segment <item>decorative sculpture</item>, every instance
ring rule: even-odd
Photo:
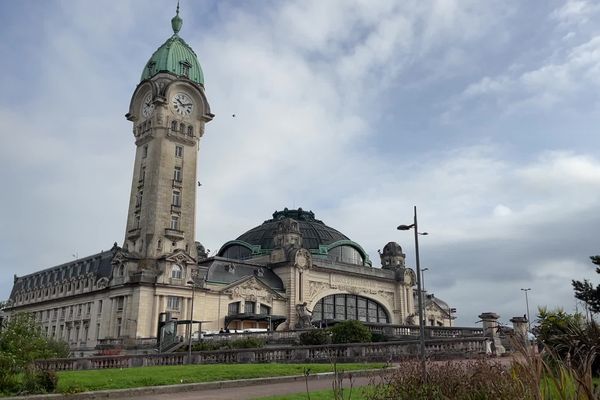
[[[312,328],[311,319],[312,321],[312,312],[307,309],[307,303],[305,302],[301,304],[296,304],[295,308],[298,316],[298,320],[295,327],[298,329],[303,329]]]

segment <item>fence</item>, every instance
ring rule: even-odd
[[[403,341],[359,344],[352,344],[312,346],[273,347],[250,349],[193,352],[189,361],[187,353],[175,353],[140,355],[104,356],[73,359],[61,359],[39,360],[35,362],[37,368],[44,370],[52,370],[56,371],[113,368],[125,368],[145,366],[171,365],[194,364],[253,363],[300,363],[305,362],[314,363],[335,361],[340,362],[378,362],[396,361],[400,359],[417,356],[419,349],[419,343],[416,339]],[[482,337],[471,338],[445,338],[426,341],[426,352],[429,357],[437,358],[464,357],[485,353],[487,339]]]

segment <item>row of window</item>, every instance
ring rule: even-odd
[[[84,290],[93,286],[93,278],[89,277],[75,281],[56,284],[51,287],[42,288],[35,290],[25,292],[24,290],[15,296],[15,301],[17,304],[25,302],[47,299],[57,295],[62,295],[71,293],[72,294],[78,291],[83,292]]]
[[[171,124],[171,131],[183,134],[187,134],[188,136],[193,137],[194,133],[193,126],[191,125],[187,125],[187,126],[183,123],[179,123],[176,121],[172,121]]]
[[[259,304],[259,308],[257,311],[257,306],[256,302],[248,301],[244,301],[244,309],[243,314],[252,314],[271,315],[271,308],[268,306],[263,304]],[[234,315],[241,314],[241,302],[234,302],[228,304],[228,315]]]
[[[47,336],[57,339],[61,339],[65,340],[69,342],[87,341],[89,338],[89,329],[87,324],[78,325],[72,326],[69,324],[61,325],[44,326],[44,331]],[[96,327],[98,333],[100,328],[99,322]]]
[[[86,319],[90,317],[93,302],[87,302],[74,305],[54,308],[33,312],[34,317],[41,322],[60,319],[74,319],[72,318]],[[100,314],[102,310],[102,300],[100,300],[98,304],[98,314]]]
[[[180,145],[176,145],[175,148],[175,156],[178,158],[183,158],[183,152],[184,154],[183,148],[184,147]],[[145,144],[142,149],[142,159],[143,159],[147,158],[148,154],[149,146],[148,144]]]
[[[31,289],[40,286],[47,285],[51,281],[55,282],[65,280],[69,278],[78,277],[83,274],[87,274],[92,270],[93,264],[99,264],[99,258],[95,258],[93,259],[87,259],[76,264],[51,271],[42,272],[26,278],[21,278],[24,280],[23,285],[25,289]]]

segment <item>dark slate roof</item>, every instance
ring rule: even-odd
[[[112,270],[111,262],[116,252],[120,249],[115,243],[111,249],[53,267],[20,277],[15,276],[15,279],[11,293],[10,299],[13,299],[19,291],[23,290],[28,291],[52,286],[60,282],[74,280],[92,274],[96,281],[103,277],[110,278]]]
[[[273,218],[239,236],[237,240],[243,241],[253,245],[260,245],[262,249],[274,249],[273,238],[279,221],[287,218],[291,218],[298,221],[300,231],[303,237],[303,247],[309,249],[319,249],[319,245],[327,245],[342,240],[349,240],[349,238],[335,229],[326,225],[320,220],[315,219],[313,211],[305,211],[300,208],[296,210],[289,210],[286,208],[282,211],[277,211],[273,213]]]
[[[202,262],[198,269],[199,273],[204,274],[205,281],[212,283],[219,283],[230,284],[250,276],[254,276],[272,289],[279,291],[285,291],[282,280],[270,269],[265,266],[259,264],[244,262],[239,260],[216,257],[212,257]]]

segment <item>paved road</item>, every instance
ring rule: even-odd
[[[135,399],[144,400],[239,400],[255,399],[268,396],[292,394],[297,393],[305,393],[306,389],[305,382],[301,381],[295,382],[279,383],[256,386],[248,386],[237,388],[226,388],[191,392],[151,395],[136,396]],[[309,391],[323,390],[332,388],[332,380],[328,377],[327,379],[308,381]],[[368,377],[353,378],[353,388],[366,385],[370,383],[372,378]],[[349,388],[350,384],[348,380],[344,380],[344,388]]]

